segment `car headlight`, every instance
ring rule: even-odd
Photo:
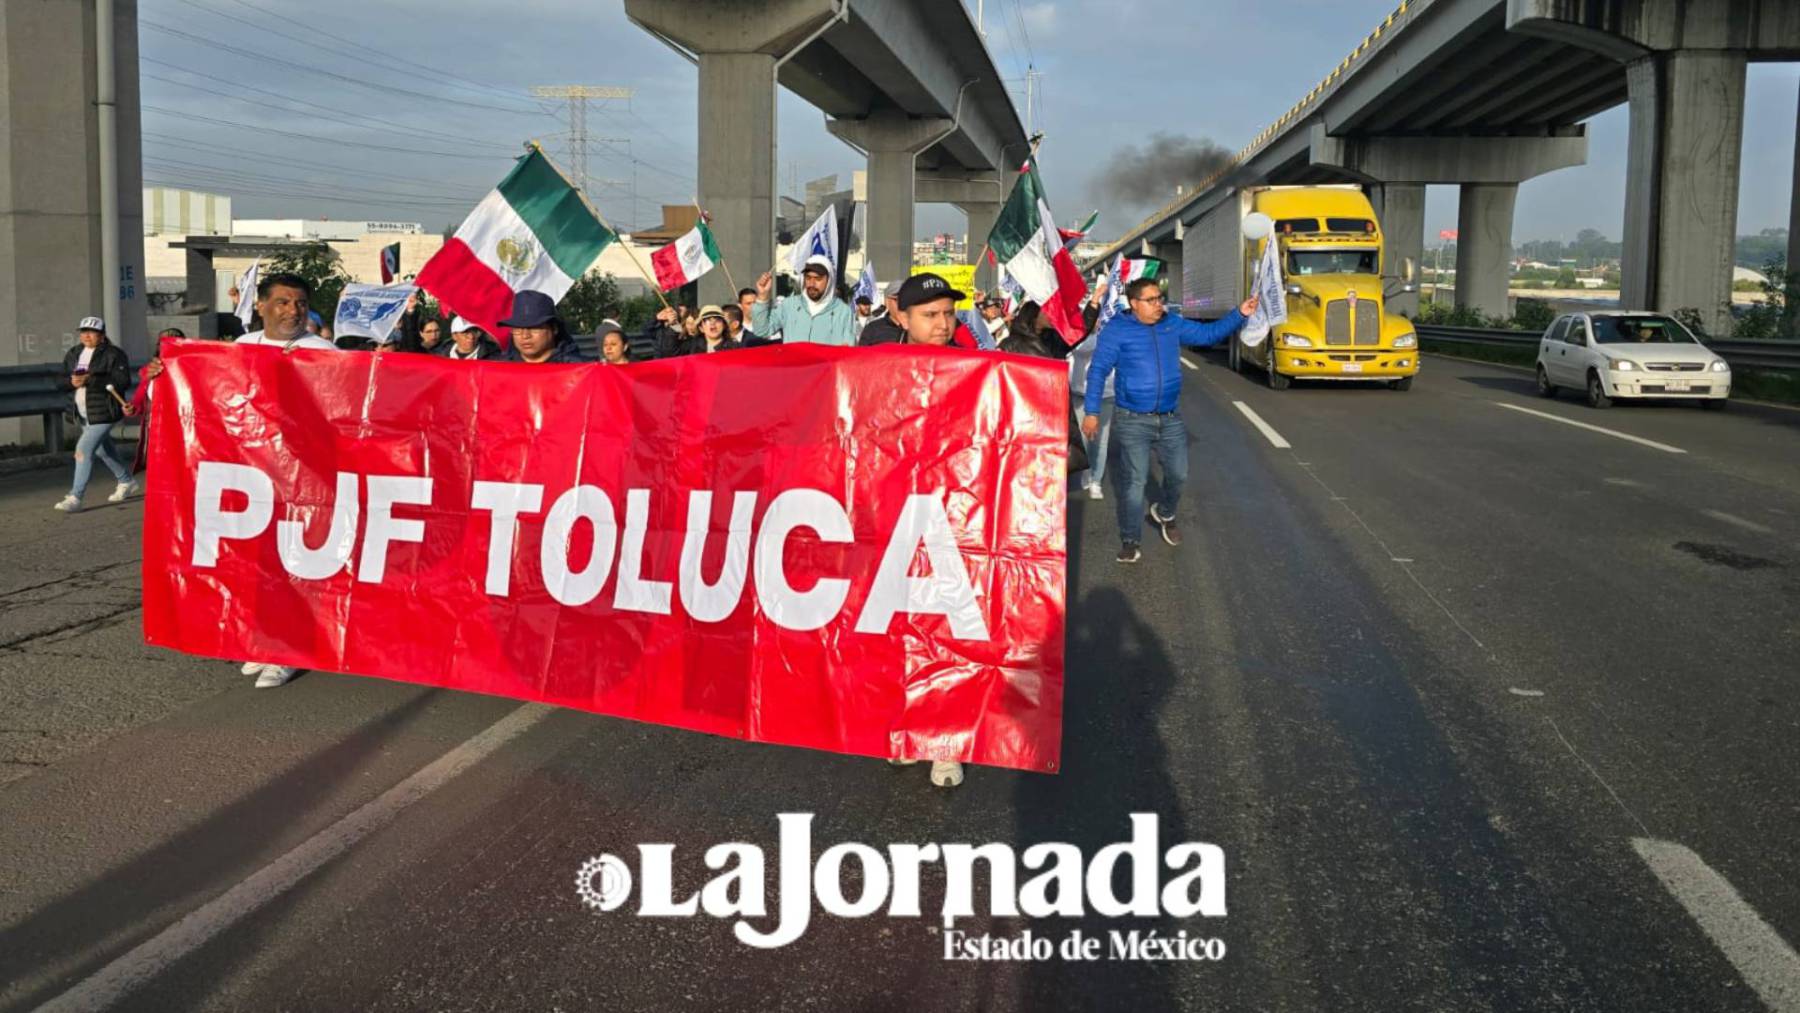
[[[1417,342],[1416,334],[1410,333],[1397,335],[1392,342],[1392,347],[1396,349],[1415,347]]]
[[[1609,368],[1616,372],[1633,371],[1637,369],[1637,364],[1631,360],[1619,359],[1614,359],[1609,361]]]
[[[1282,342],[1285,347],[1296,348],[1310,348],[1314,345],[1309,338],[1301,335],[1284,333],[1282,336]]]
[[[1730,367],[1726,361],[1722,359],[1712,361],[1710,368],[1712,372],[1719,373],[1726,373],[1730,371]]]

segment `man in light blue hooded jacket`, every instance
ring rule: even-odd
[[[847,303],[836,297],[833,285],[835,270],[830,258],[815,254],[806,261],[802,274],[802,291],[773,302],[774,279],[771,273],[765,272],[756,282],[757,300],[753,305],[751,328],[757,336],[768,338],[779,336],[784,344],[815,343],[850,347],[856,343],[858,324],[854,311]]]

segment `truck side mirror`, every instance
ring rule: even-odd
[[[1400,277],[1404,282],[1411,283],[1414,279],[1416,271],[1416,267],[1414,261],[1411,257],[1405,257],[1402,259]]]
[[[1286,292],[1291,295],[1303,295],[1303,288],[1297,283],[1289,283],[1286,287]]]

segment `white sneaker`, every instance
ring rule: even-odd
[[[113,493],[108,497],[108,501],[114,503],[122,502],[130,496],[141,491],[140,486],[133,480],[127,480],[126,482],[119,484]]]
[[[274,665],[265,665],[255,683],[255,688],[273,688],[282,686],[295,677],[299,672],[298,668]]]
[[[65,495],[54,507],[56,510],[67,513],[79,512],[82,508],[81,501],[72,495]]]
[[[1086,488],[1087,494],[1090,500],[1104,500],[1104,494],[1102,486],[1097,482],[1087,484]]]
[[[260,674],[266,666],[262,663],[251,661],[247,661],[242,665],[240,670],[242,674],[247,676]]]
[[[953,761],[934,761],[930,773],[931,782],[937,787],[948,788],[959,786],[963,780],[963,764]]]

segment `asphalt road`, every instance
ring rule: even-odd
[[[1305,385],[1282,393],[1195,358],[1182,406],[1193,436],[1184,546],[1148,543],[1140,565],[1119,567],[1113,502],[1071,501],[1066,769],[1054,777],[975,768],[958,791],[930,789],[923,769],[759,745],[349,676],[312,673],[277,691],[254,691],[234,667],[144,648],[137,633],[137,505],[54,515],[61,473],[0,479],[0,847],[0,1009],[91,999],[131,1009],[1156,1008],[1272,1010],[1800,1010],[1800,792],[1800,413],[1735,405],[1722,415],[1674,405],[1594,411],[1533,397],[1525,374],[1434,357],[1412,392]],[[777,813],[813,813],[814,852],[836,842],[1075,843],[1087,857],[1130,836],[1130,813],[1157,813],[1161,844],[1204,840],[1223,849],[1229,900],[1224,918],[960,919],[957,931],[1008,937],[1133,929],[1223,940],[1221,961],[946,961],[938,919],[815,915],[804,937],[778,950],[743,946],[726,920],[590,912],[573,887],[588,857],[672,842],[678,898],[705,881],[704,850],[730,840],[763,845],[776,905]],[[945,886],[941,867],[925,868],[923,910],[936,912]],[[1237,402],[1290,447],[1276,447]]]

